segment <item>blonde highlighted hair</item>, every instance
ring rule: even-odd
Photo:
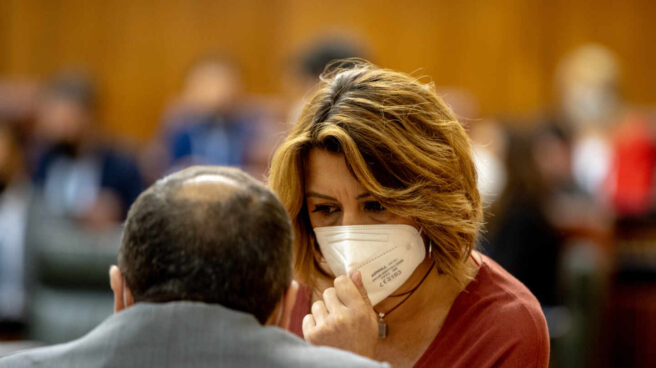
[[[432,243],[432,254],[440,271],[451,276],[463,284],[471,278],[466,263],[474,246],[482,215],[481,203],[469,140],[463,128],[433,88],[406,74],[380,68],[361,59],[347,59],[330,65],[323,74],[321,80],[291,132],[275,153],[269,175],[269,185],[277,193],[290,215],[295,229],[294,266],[296,278],[312,286],[321,274],[313,256],[314,238],[305,203],[305,186],[307,157],[311,149],[322,149],[343,154],[348,167],[356,179],[392,213],[414,219]]]

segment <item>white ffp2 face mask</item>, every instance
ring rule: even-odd
[[[382,224],[380,225],[363,225],[320,227],[314,228],[316,239],[328,265],[335,276],[344,275],[350,275],[356,271],[361,271],[362,281],[372,305],[375,305],[389,296],[405,282],[424,259],[426,252],[423,240],[418,231],[412,226],[400,224]]]

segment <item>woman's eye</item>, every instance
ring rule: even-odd
[[[313,209],[310,211],[313,213],[319,213],[325,215],[329,215],[334,213],[338,211],[340,209],[336,206],[332,205],[315,205]]]
[[[364,203],[364,208],[366,211],[375,212],[381,212],[386,210],[385,208],[380,202],[376,201],[368,201]]]

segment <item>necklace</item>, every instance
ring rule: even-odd
[[[410,290],[406,292],[396,295],[391,296],[400,296],[407,295],[402,300],[386,312],[379,312],[374,309],[375,312],[378,313],[379,318],[378,321],[378,336],[381,340],[388,336],[388,325],[384,318],[399,307],[401,305],[412,296],[412,295],[421,285],[425,280],[432,270],[435,264],[435,260],[429,269],[426,273],[422,278],[419,283]]]

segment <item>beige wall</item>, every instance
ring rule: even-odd
[[[545,107],[552,98],[552,75],[558,59],[566,52],[585,42],[602,42],[618,53],[624,72],[623,90],[628,99],[636,104],[654,104],[656,100],[656,20],[656,1],[648,0],[553,0],[549,1],[507,0],[378,1],[374,0],[260,0],[163,0],[159,1],[109,0],[1,0],[0,5],[0,75],[47,75],[58,68],[69,65],[85,65],[97,75],[102,89],[102,119],[109,130],[142,139],[149,137],[157,125],[163,108],[175,92],[185,68],[198,55],[213,50],[227,51],[242,64],[247,92],[275,94],[283,90],[286,82],[282,73],[293,52],[327,30],[350,32],[369,45],[369,56],[379,64],[409,72],[422,68],[419,74],[428,74],[438,85],[461,86],[469,89],[480,99],[482,112],[486,114],[505,114],[530,112]]]

